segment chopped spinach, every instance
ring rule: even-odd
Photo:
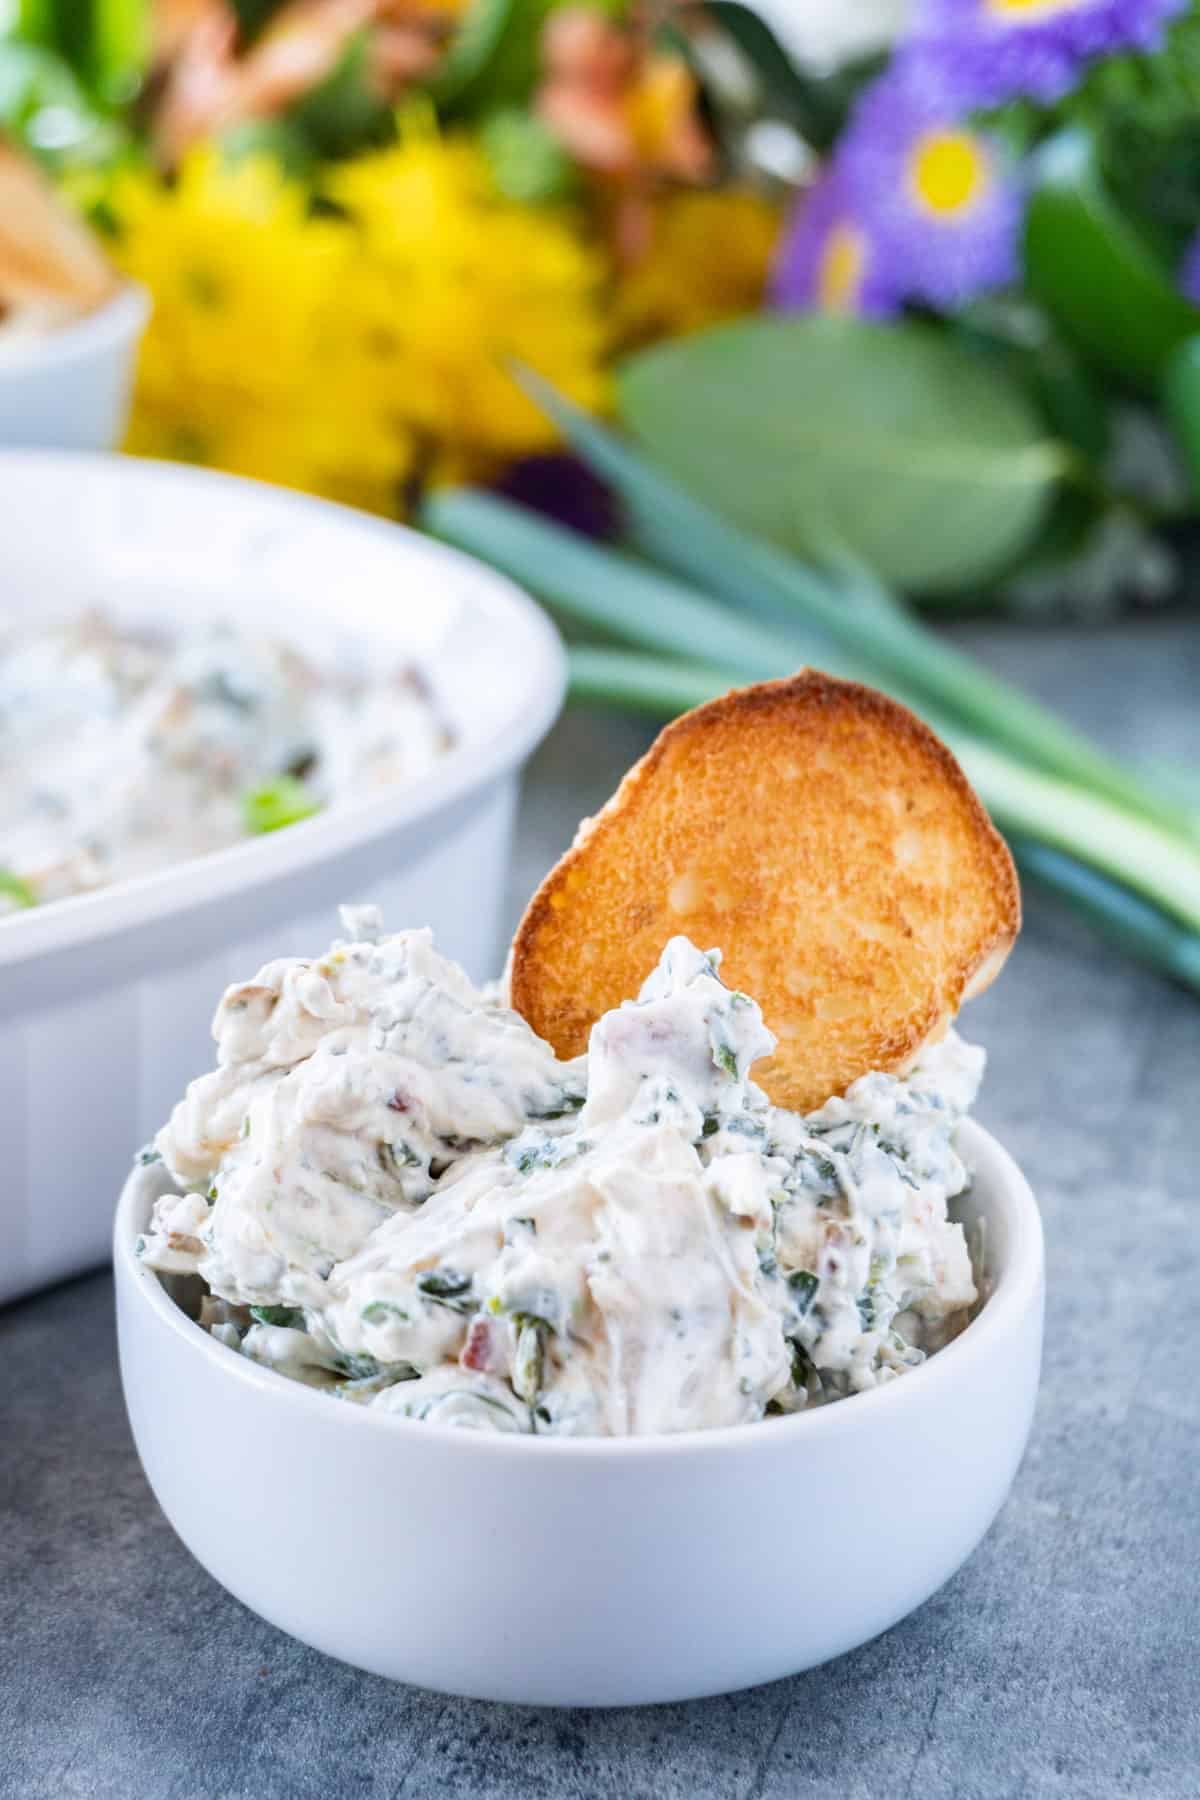
[[[302,1310],[282,1305],[251,1305],[249,1310],[252,1316],[258,1323],[269,1326],[300,1330],[304,1329],[304,1314]]]
[[[406,1141],[392,1142],[384,1140],[379,1143],[377,1149],[377,1160],[387,1174],[398,1175],[404,1168],[422,1167],[422,1159]]]
[[[788,1284],[798,1316],[802,1318],[806,1317],[812,1306],[819,1287],[819,1277],[813,1272],[806,1270],[796,1270],[788,1274]]]
[[[579,1112],[585,1103],[586,1097],[584,1093],[564,1090],[558,1104],[544,1109],[529,1107],[527,1113],[529,1118],[541,1121],[552,1121],[573,1115]]]
[[[420,1292],[430,1299],[439,1302],[449,1302],[469,1293],[472,1285],[472,1277],[448,1266],[423,1273],[418,1276],[416,1284]]]
[[[523,1134],[505,1146],[505,1159],[523,1175],[538,1169],[552,1169],[590,1150],[590,1141],[573,1137],[563,1138],[548,1137],[524,1141],[528,1134]]]
[[[398,1305],[390,1301],[376,1300],[362,1308],[361,1317],[364,1322],[374,1325],[386,1324],[390,1319],[396,1319],[403,1323],[410,1323],[409,1314]]]

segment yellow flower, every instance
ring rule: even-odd
[[[761,302],[780,228],[780,215],[767,201],[749,191],[733,189],[722,191],[682,191],[667,196],[659,203],[649,250],[623,278],[617,297],[617,329],[623,342],[632,343],[694,331],[756,309]]]
[[[384,510],[396,510],[405,479],[487,476],[511,459],[554,442],[554,430],[514,383],[508,365],[527,361],[584,407],[597,408],[607,400],[604,261],[587,243],[572,213],[511,203],[497,195],[483,154],[469,141],[428,136],[342,165],[329,175],[327,194],[342,214],[313,216],[307,192],[264,157],[229,165],[210,149],[189,155],[174,186],[143,170],[117,177],[109,202],[119,224],[117,256],[126,272],[150,289],[156,303],[139,368],[129,448],[147,454],[186,458]]]
[[[354,356],[339,329],[338,305],[357,245],[344,224],[309,217],[307,195],[268,158],[250,158],[232,167],[209,149],[188,156],[172,187],[148,171],[125,172],[116,179],[109,201],[120,228],[115,254],[124,271],[150,289],[155,304],[139,363],[128,448],[139,453],[190,460],[382,509],[394,507],[394,495],[411,465],[412,443],[371,386],[371,372]]]
[[[436,474],[480,472],[554,442],[554,430],[514,383],[511,363],[529,363],[585,408],[603,406],[608,392],[603,367],[608,332],[602,305],[603,262],[583,239],[570,213],[509,202],[498,195],[482,152],[468,140],[430,135],[343,165],[329,176],[329,193],[358,229],[359,253],[345,292],[346,311],[361,354],[374,366],[380,390],[425,445],[428,462]]]

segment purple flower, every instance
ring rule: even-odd
[[[1058,100],[1075,85],[1088,62],[1124,51],[1152,51],[1161,47],[1167,22],[1186,9],[1187,0],[923,0],[900,59],[935,67],[957,107],[964,111],[997,105],[1017,95],[1047,102]]]
[[[574,456],[563,452],[549,452],[529,456],[511,465],[494,484],[495,492],[591,539],[614,540],[620,535],[622,523],[619,504],[613,491]]]
[[[874,245],[879,279],[892,294],[943,309],[957,307],[980,293],[1009,284],[1018,275],[1024,196],[997,141],[965,122],[942,86],[913,65],[896,65],[863,94],[838,150],[839,167],[852,213]]]
[[[1179,286],[1184,296],[1194,305],[1200,307],[1200,232],[1193,239],[1184,257],[1179,274]]]
[[[780,310],[820,310],[878,318],[888,316],[898,310],[898,300],[881,281],[875,245],[852,210],[837,167],[829,167],[799,201],[778,253],[771,283],[771,301]]]

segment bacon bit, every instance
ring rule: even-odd
[[[496,1341],[491,1322],[485,1318],[477,1317],[472,1321],[460,1359],[460,1366],[477,1372],[494,1373],[503,1368],[502,1360],[498,1360],[501,1347]]]
[[[387,1101],[387,1108],[399,1114],[408,1114],[412,1108],[409,1098],[398,1091]]]
[[[173,1230],[168,1232],[167,1241],[167,1249],[173,1252],[184,1253],[190,1255],[198,1255],[203,1253],[204,1246],[199,1239],[189,1234]]]

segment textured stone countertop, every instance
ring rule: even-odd
[[[656,1710],[574,1714],[490,1707],[394,1686],[325,1659],[255,1619],[213,1582],[175,1539],[146,1487],[128,1433],[116,1374],[109,1279],[100,1273],[0,1312],[0,1797],[247,1800],[458,1795],[500,1800],[708,1800],[999,1800],[1062,1795],[1074,1800],[1195,1800],[1200,1791],[1200,1138],[1200,1004],[1119,958],[1055,908],[1030,896],[1027,930],[999,985],[970,1009],[969,1035],[988,1044],[991,1062],[979,1116],[1015,1153],[1039,1194],[1047,1227],[1050,1284],[1044,1383],[1032,1442],[1011,1498],[983,1546],[940,1594],[878,1641],[815,1672],[737,1696]],[[1129,755],[1200,767],[1200,618],[1075,634],[975,627],[964,634],[985,654]],[[642,724],[583,714],[564,722],[537,758],[525,795],[512,907],[649,738]]]

